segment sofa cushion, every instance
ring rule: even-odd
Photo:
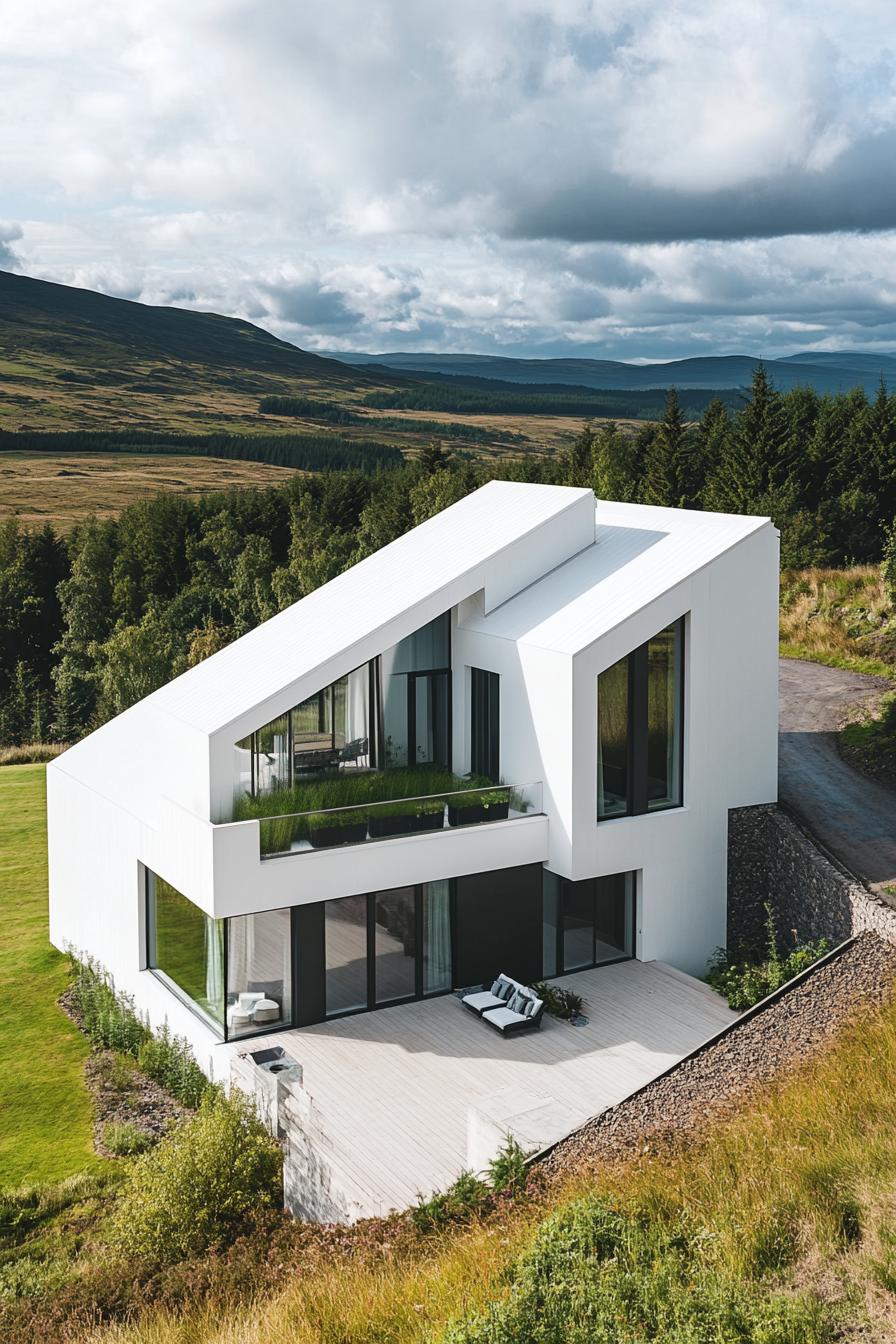
[[[505,1002],[509,1001],[514,991],[514,983],[502,974],[497,977],[491,987],[491,993]]]
[[[503,1007],[490,1010],[483,1014],[483,1019],[502,1030],[512,1025],[517,1025],[527,1020],[524,1015],[513,1011],[509,1008]]]
[[[534,1017],[542,1006],[542,1001],[531,997],[527,996],[522,1011],[527,1018]]]
[[[508,1003],[508,1007],[511,1011],[521,1015],[528,1015],[526,1011],[527,1004],[533,1002],[532,997],[523,991],[518,989],[513,995]]]

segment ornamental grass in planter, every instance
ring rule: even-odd
[[[362,843],[367,837],[367,816],[365,812],[353,810],[312,814],[306,818],[309,842],[313,848],[333,847],[337,845]]]
[[[442,829],[444,822],[444,800],[439,798],[422,798],[372,807],[368,815],[368,828],[371,839],[412,834],[420,831]]]
[[[449,825],[458,826],[508,819],[510,798],[510,790],[503,787],[457,794],[448,803]]]

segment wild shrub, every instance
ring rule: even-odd
[[[185,1039],[171,1034],[166,1024],[158,1032],[145,1038],[137,1051],[137,1063],[141,1069],[187,1107],[195,1109],[212,1085],[196,1062],[191,1050]]]
[[[184,1038],[172,1035],[166,1024],[155,1036],[137,1014],[132,997],[115,989],[110,976],[92,959],[81,960],[72,955],[74,971],[73,998],[84,1032],[95,1044],[119,1051],[135,1060],[141,1069],[184,1105],[195,1109],[211,1085],[196,1062],[189,1044]]]
[[[252,1106],[237,1090],[228,1098],[217,1088],[208,1088],[195,1115],[182,1122],[155,1147],[135,1161],[118,1196],[109,1228],[110,1242],[126,1254],[155,1264],[168,1264],[200,1253],[233,1237],[252,1210],[275,1206],[281,1201],[281,1150],[259,1121]]]
[[[135,1156],[144,1152],[152,1146],[153,1140],[152,1136],[132,1122],[109,1121],[103,1128],[102,1141],[105,1148],[116,1156],[123,1157]]]
[[[463,1221],[482,1210],[490,1194],[488,1185],[472,1173],[465,1170],[445,1192],[437,1192],[429,1198],[419,1197],[418,1202],[411,1210],[411,1219],[418,1231],[425,1233],[438,1231],[452,1223]]]
[[[807,969],[832,948],[826,939],[799,944],[784,956],[780,951],[771,908],[767,905],[767,950],[765,958],[732,959],[726,949],[719,949],[710,961],[706,976],[707,983],[726,999],[729,1006],[739,1012],[748,1009]]]
[[[710,1340],[725,1344],[818,1344],[833,1339],[833,1325],[824,1307],[802,1295],[786,1295],[726,1276],[713,1262],[712,1241],[705,1229],[681,1216],[647,1218],[614,1209],[601,1196],[587,1195],[543,1222],[527,1250],[513,1264],[508,1275],[510,1292],[482,1312],[476,1312],[448,1327],[445,1344],[636,1344],[651,1338],[673,1344]]]
[[[498,1194],[507,1192],[517,1194],[524,1189],[528,1181],[529,1171],[528,1159],[530,1155],[519,1144],[513,1135],[508,1135],[505,1143],[488,1165],[488,1175],[493,1190]]]
[[[585,1003],[582,996],[570,990],[544,982],[539,982],[530,986],[535,994],[543,1001],[545,1012],[559,1019],[569,1021],[581,1014]]]

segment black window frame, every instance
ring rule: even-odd
[[[456,895],[454,879],[432,879],[432,881],[447,880],[449,884],[449,928],[452,968],[451,978],[452,984],[449,988],[425,992],[423,985],[424,974],[423,955],[423,909],[424,889],[430,882],[404,884],[400,886],[358,894],[366,897],[366,958],[367,1002],[365,1006],[329,1013],[326,1007],[326,945],[323,950],[323,1021],[333,1021],[367,1012],[379,1011],[404,1004],[442,997],[453,992],[454,968],[456,957]],[[376,912],[376,896],[403,889],[414,888],[414,925],[415,990],[412,994],[382,1002],[376,1002],[375,934]],[[328,902],[320,902],[324,908]]]
[[[470,765],[471,773],[490,779],[495,783],[500,782],[500,674],[476,667],[470,667]]]
[[[637,914],[639,894],[639,870],[627,870],[620,874],[608,874],[602,876],[611,877],[623,876],[631,879],[631,903],[629,935],[632,952],[600,960],[595,957],[589,964],[566,970],[564,958],[564,894],[578,884],[557,874],[552,874],[557,883],[557,916],[555,946],[555,970],[549,972],[544,969],[543,974],[548,979],[572,975],[585,970],[596,969],[637,958]],[[592,953],[597,947],[597,914],[598,884],[602,878],[583,879],[594,884],[592,895],[593,908],[592,915]]]
[[[687,613],[663,627],[637,648],[625,656],[628,674],[628,705],[626,811],[603,815],[595,807],[597,824],[678,809],[684,807],[684,766],[686,723],[685,718],[685,691],[687,656]],[[678,751],[675,766],[675,788],[673,800],[660,806],[650,806],[648,782],[648,712],[649,644],[663,631],[677,626],[680,655],[678,698]],[[600,672],[597,679],[597,719],[595,741],[597,748],[600,738]],[[599,772],[595,769],[595,779],[597,783]]]

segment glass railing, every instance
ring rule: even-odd
[[[542,783],[520,786],[500,785],[320,810],[259,818],[260,852],[264,859],[346,845],[352,845],[492,822],[505,821],[541,814],[542,809]]]

